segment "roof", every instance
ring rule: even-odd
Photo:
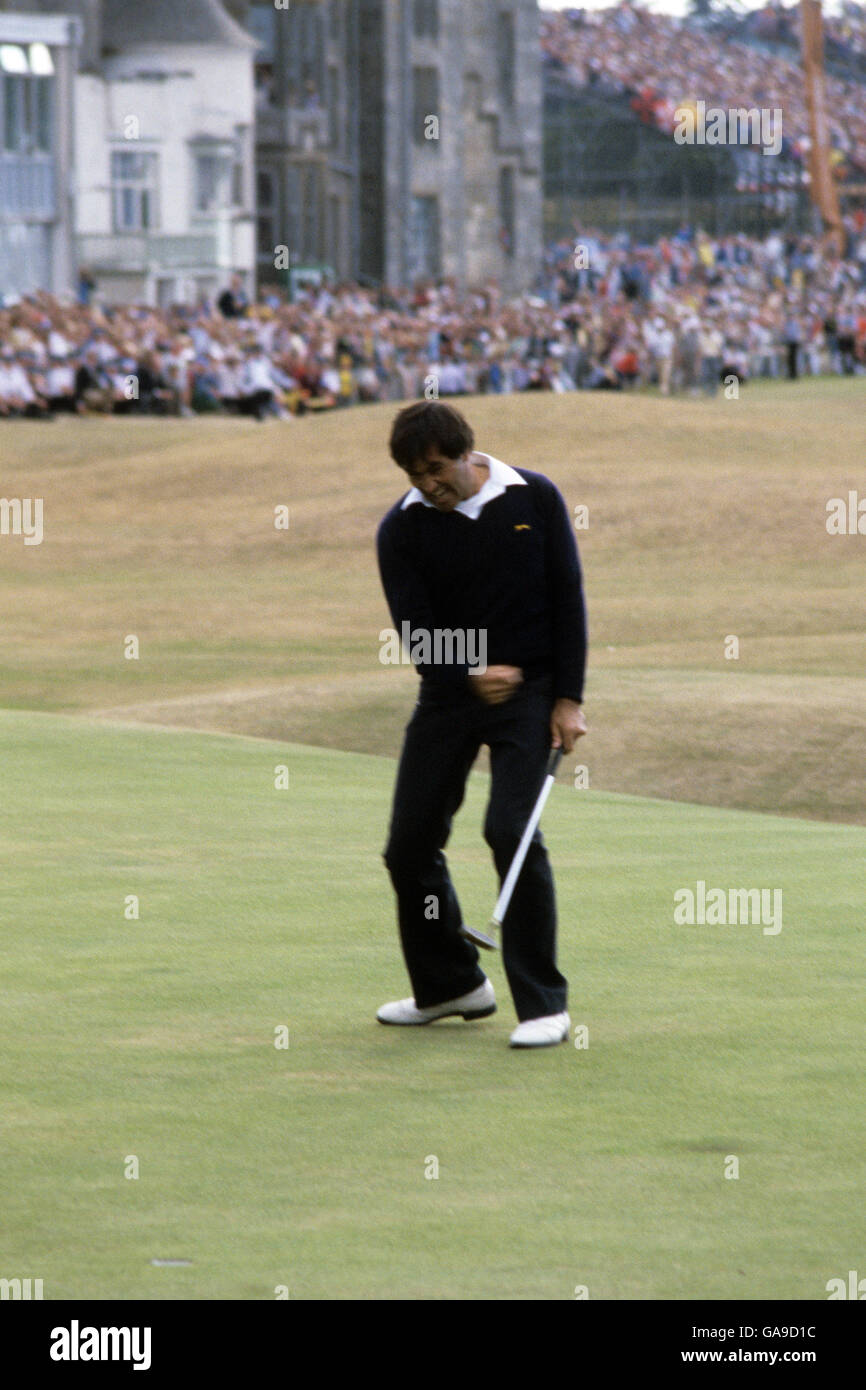
[[[105,49],[116,51],[141,43],[158,43],[177,44],[202,43],[253,49],[257,41],[239,25],[225,10],[219,0],[156,0],[104,0],[103,43]]]

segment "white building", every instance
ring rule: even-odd
[[[254,211],[254,42],[215,0],[103,0],[101,15],[101,61],[95,69],[78,73],[75,89],[75,216],[77,261],[94,275],[103,299],[167,304],[211,296],[236,274],[252,289],[256,258]]]
[[[2,12],[0,16],[0,300],[39,289],[57,291],[67,288],[74,274],[71,183],[73,104],[73,87],[81,29],[77,20],[64,16]]]

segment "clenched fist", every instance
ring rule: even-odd
[[[480,699],[487,704],[495,705],[504,702],[510,698],[522,682],[523,676],[520,668],[505,665],[490,666],[482,673],[477,674],[470,672],[471,687]]]

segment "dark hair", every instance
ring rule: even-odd
[[[474,447],[474,432],[460,412],[448,404],[437,401],[422,401],[405,408],[395,417],[389,443],[391,456],[400,467],[407,471],[416,463],[425,461],[431,447],[435,447],[449,459],[458,459]]]

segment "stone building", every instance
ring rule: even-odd
[[[317,0],[295,0],[281,9],[270,0],[228,0],[228,7],[258,42],[256,57],[256,144],[257,262],[260,279],[275,279],[275,247],[285,247],[293,264],[326,266],[343,278],[356,278],[360,259],[358,212],[359,178],[359,12],[357,0],[322,3]]]
[[[495,275],[507,291],[527,288],[537,276],[541,250],[541,86],[537,4],[532,0],[360,0],[362,39],[361,136],[361,270],[372,278],[403,284],[421,276],[449,276],[466,285]]]
[[[284,8],[269,0],[226,0],[229,9],[261,43],[257,58],[257,165],[259,273],[274,278],[274,247],[285,246],[295,263],[322,263],[342,277],[369,283],[407,284],[418,278],[448,276],[465,285],[496,276],[507,290],[527,288],[537,275],[541,248],[541,81],[537,0],[293,0]]]

